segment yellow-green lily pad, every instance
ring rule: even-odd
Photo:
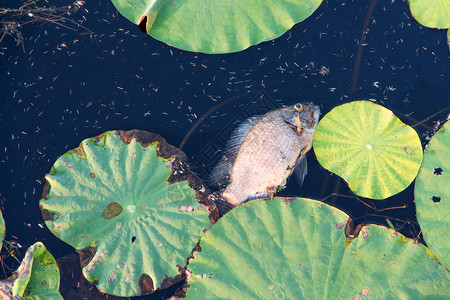
[[[450,0],[409,0],[411,13],[416,20],[423,25],[428,27],[441,29],[450,27]]]
[[[422,161],[423,154],[420,140],[415,130],[401,121],[389,110],[370,101],[354,101],[336,107],[323,117],[316,129],[313,141],[314,151],[320,164],[327,169],[343,178],[349,185],[350,189],[357,195],[374,199],[384,199],[400,192],[410,185],[416,176]]]

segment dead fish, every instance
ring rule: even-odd
[[[295,169],[300,185],[307,173],[307,167],[305,155],[311,149],[314,132],[318,122],[320,111],[319,107],[311,103],[298,103],[294,105],[278,109],[261,116],[252,117],[242,123],[233,133],[227,145],[224,155],[219,162],[213,169],[210,176],[210,181],[222,188],[219,195],[214,198],[226,201],[230,205],[235,206],[247,200],[266,197],[273,197],[278,188],[284,186],[288,178]]]

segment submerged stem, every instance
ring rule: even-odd
[[[353,68],[353,72],[351,90],[352,94],[356,92],[359,74],[359,70],[361,62],[363,50],[365,45],[365,39],[368,32],[369,22],[371,18],[377,2],[377,0],[372,0],[372,1],[366,16],[360,38],[354,66]]]

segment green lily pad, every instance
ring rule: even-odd
[[[19,296],[25,299],[63,299],[59,292],[59,287],[60,273],[55,259],[41,242],[37,242],[28,248],[24,258],[17,272],[17,278],[14,283],[13,288],[13,296]]]
[[[325,168],[338,175],[347,181],[351,190],[358,195],[368,198],[377,199],[384,199],[402,191],[413,181],[416,176],[422,161],[423,154],[420,140],[415,130],[403,123],[389,110],[370,101],[355,101],[338,106],[330,111],[319,123],[316,129],[313,141],[314,151],[320,164]]]
[[[428,27],[435,28],[450,28],[450,0],[409,0],[410,8],[412,14],[415,19],[421,24]]]
[[[450,269],[450,241],[447,236],[450,231],[450,130],[450,122],[447,121],[435,134],[428,144],[425,150],[423,162],[418,174],[415,185],[415,197],[417,216],[424,238],[429,248],[433,252],[443,265]]]
[[[371,225],[352,231],[346,224],[348,217],[345,213],[324,203],[304,198],[292,199],[275,198],[267,201],[255,200],[232,210],[218,221],[200,240],[201,253],[196,252],[188,267],[191,274],[188,283],[187,298],[195,299],[365,299],[365,295],[370,299],[442,299],[450,294],[450,272],[429,256],[430,253],[426,247],[395,232],[391,229],[376,225]],[[359,236],[350,242],[344,233],[357,234],[360,229]]]
[[[0,282],[0,299],[46,299],[50,300],[59,299],[63,299],[59,292],[60,273],[55,259],[41,242],[37,242],[28,248],[19,268],[8,278]]]
[[[71,150],[60,157],[46,176],[46,186],[40,203],[44,218],[49,229],[59,238],[81,251],[80,258],[84,276],[101,290],[113,295],[128,296],[143,295],[168,286],[182,279],[184,268],[204,229],[211,225],[210,218],[216,217],[217,209],[207,201],[208,189],[187,167],[187,158],[180,150],[170,145],[159,135],[137,130],[127,131],[109,131],[97,137],[84,140],[77,149]]]
[[[3,241],[5,237],[5,224],[1,210],[0,211],[0,236],[2,241]],[[1,242],[0,245],[0,250],[2,249],[3,243],[4,242]]]
[[[222,53],[237,52],[264,41],[275,39],[283,34],[295,24],[304,20],[312,14],[321,4],[322,0],[271,1],[253,0],[240,1],[236,0],[221,1],[211,0],[173,0],[169,1],[147,0],[111,0],[119,12],[132,22],[140,25],[141,30],[147,31],[149,35],[163,42],[183,50],[208,53]]]

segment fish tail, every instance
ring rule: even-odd
[[[219,212],[219,217],[221,217],[235,207],[237,207],[236,206],[230,203],[225,200],[220,192],[216,191],[210,195],[210,199],[213,200],[218,208]]]

